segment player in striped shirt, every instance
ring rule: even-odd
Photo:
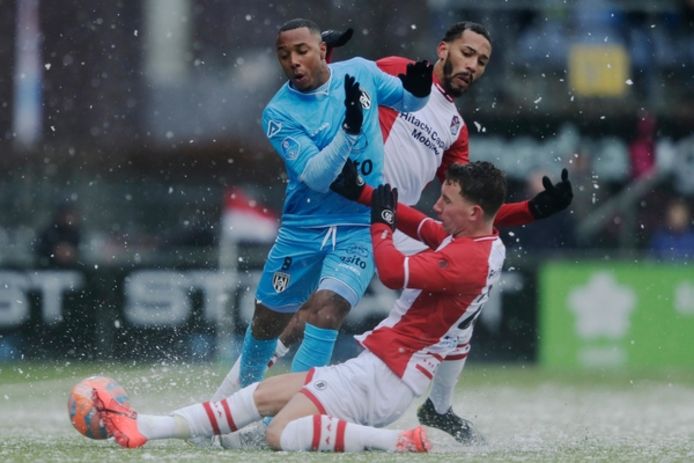
[[[378,275],[389,288],[403,288],[403,296],[393,308],[389,316],[374,329],[357,337],[365,350],[357,357],[339,365],[313,368],[307,372],[275,376],[243,388],[227,398],[183,407],[165,416],[140,414],[116,401],[106,389],[94,389],[93,396],[100,417],[119,445],[130,448],[139,447],[154,439],[201,437],[233,432],[266,416],[275,416],[265,433],[268,444],[277,450],[352,451],[370,450],[426,452],[431,446],[421,425],[405,431],[382,429],[401,416],[414,399],[426,391],[442,360],[457,348],[457,340],[468,321],[478,316],[500,274],[505,256],[505,249],[494,226],[494,220],[507,192],[504,175],[490,163],[476,162],[466,165],[457,164],[450,167],[434,208],[440,220],[436,221],[408,206],[397,203],[397,193],[386,184],[374,190],[359,179],[352,163],[347,164],[331,188],[347,198],[371,205],[371,236]],[[428,245],[429,249],[411,256],[404,255],[393,244],[393,234],[396,224],[400,230]]]

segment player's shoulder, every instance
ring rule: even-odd
[[[357,70],[372,70],[377,67],[374,62],[365,58],[361,57],[354,57],[346,60],[334,62],[329,65],[333,70],[339,73],[348,73],[355,74]]]
[[[289,87],[288,83],[285,83],[275,94],[270,100],[267,104],[263,110],[263,116],[273,113],[277,114],[283,112],[283,108],[288,104],[288,100],[290,96]]]
[[[377,66],[382,70],[390,74],[401,73],[405,72],[408,64],[415,62],[409,58],[398,56],[388,56],[378,59],[376,62]]]
[[[497,234],[481,237],[464,237],[454,239],[450,246],[443,248],[442,251],[460,262],[470,263],[471,262],[487,262],[490,255],[500,246],[504,245]]]

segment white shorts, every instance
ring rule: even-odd
[[[412,390],[377,357],[366,349],[359,356],[337,365],[314,368],[310,370],[302,392],[317,406],[321,413],[358,424],[380,427],[388,425],[403,415],[416,396]]]

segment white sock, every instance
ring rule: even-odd
[[[441,414],[445,413],[452,407],[452,398],[457,382],[466,362],[466,358],[454,360],[444,360],[438,367],[432,382],[432,387],[429,396],[437,412]]]
[[[293,451],[305,451],[309,450],[318,451],[349,452],[376,449],[391,451],[395,450],[400,432],[395,430],[383,429],[351,423],[325,415],[311,415],[294,420],[287,424],[280,437],[280,445],[282,450]]]
[[[210,401],[192,405],[173,411],[174,414],[182,416],[189,426],[191,436],[211,436],[215,434],[224,434],[236,431],[245,426],[262,418],[257,409],[253,395],[259,383],[255,383],[240,390],[229,397],[220,401]]]
[[[228,397],[240,389],[240,367],[241,357],[239,356],[233,365],[231,369],[213,395],[210,401],[218,401],[226,397]],[[275,364],[277,360],[285,356],[289,350],[280,340],[278,340],[274,354],[267,367],[270,368]]]
[[[268,368],[271,368],[277,361],[285,356],[289,351],[289,347],[285,346],[283,342],[278,338],[274,355],[273,356],[268,364]]]
[[[236,360],[231,369],[213,395],[210,401],[218,401],[231,395],[240,389],[240,365],[241,357],[239,356]]]
[[[137,421],[138,431],[150,440],[173,438],[187,439],[191,436],[190,430],[188,424],[181,416],[175,415],[162,416],[154,415],[148,415],[138,414]]]

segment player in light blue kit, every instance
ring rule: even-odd
[[[350,309],[362,297],[374,273],[369,225],[369,209],[329,190],[348,158],[354,162],[367,184],[376,185],[382,183],[383,145],[378,118],[378,105],[385,105],[403,112],[417,111],[427,103],[432,81],[432,66],[425,62],[412,63],[398,79],[380,71],[374,62],[358,58],[328,65],[325,59],[326,45],[316,24],[306,19],[294,19],[280,27],[276,42],[278,60],[289,80],[274,96],[263,112],[262,125],[268,139],[285,164],[288,180],[280,230],[267,259],[256,294],[256,305],[253,319],[246,332],[241,355],[212,399],[218,400],[231,394],[238,388],[262,379],[268,362],[274,354],[278,337],[293,315],[305,303],[314,309],[307,312],[317,316],[306,321],[303,341],[294,358],[292,371],[303,371],[329,362],[340,325]],[[321,317],[323,307],[342,316]]]

